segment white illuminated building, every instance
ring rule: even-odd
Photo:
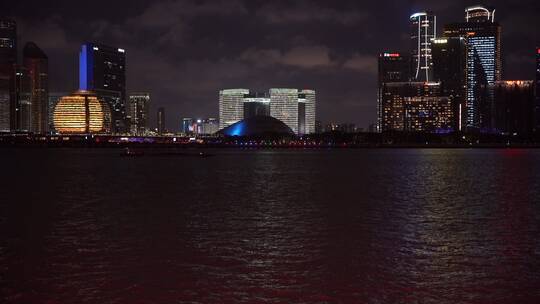
[[[250,117],[260,115],[264,116],[268,115],[281,121],[285,124],[297,135],[302,135],[315,133],[316,107],[316,92],[313,90],[302,90],[286,88],[274,88],[270,90],[270,94],[263,94],[253,93],[246,89],[230,89],[220,91],[219,105],[220,121],[219,129],[223,129],[237,122]]]
[[[427,82],[432,81],[433,75],[433,64],[432,55],[431,40],[436,38],[436,16],[429,12],[419,12],[410,16],[411,26],[412,55],[413,65],[413,78],[417,81],[423,81]]]
[[[247,89],[228,89],[226,90],[221,90],[219,94],[219,128],[223,129],[243,119],[244,119],[244,96],[249,94],[251,92]]]

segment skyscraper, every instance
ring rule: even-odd
[[[270,90],[270,96],[271,100],[270,107],[270,115],[286,124],[295,134],[298,134],[299,127],[298,126],[298,112],[299,108],[298,101],[298,89],[285,89],[277,88]]]
[[[131,118],[130,127],[132,135],[136,135],[141,136],[146,134],[148,130],[149,109],[150,103],[150,93],[132,93],[129,97],[129,115]]]
[[[250,91],[246,89],[228,89],[226,90],[221,90],[219,93],[219,128],[223,129],[243,119],[244,119],[244,96],[250,94]]]
[[[33,42],[29,42],[24,46],[23,53],[23,63],[28,72],[30,84],[31,114],[31,131],[38,134],[45,134],[48,130],[48,59],[44,52]]]
[[[79,58],[79,69],[80,89],[95,91],[98,97],[106,101],[110,106],[112,114],[112,126],[113,133],[127,133],[129,124],[126,111],[126,56],[124,49],[91,43],[87,43],[82,46]]]
[[[535,130],[536,132],[540,132],[540,47],[536,49],[536,100],[536,109],[535,126]]]
[[[440,38],[432,40],[433,68],[433,72],[435,81],[441,82],[441,89],[442,95],[452,97],[453,103],[453,108],[456,125],[454,127],[455,130],[465,130],[467,118],[466,111],[466,86],[467,64],[467,47],[465,38],[461,37],[453,37],[451,38]]]
[[[12,122],[14,122],[15,126],[11,131],[26,132],[32,132],[32,111],[31,88],[31,81],[28,69],[20,65],[16,65],[15,68],[14,83],[15,89],[12,97],[15,101],[15,116]]]
[[[383,111],[383,99],[385,95],[385,84],[395,82],[406,82],[410,80],[410,72],[411,66],[410,57],[396,52],[387,52],[379,54],[378,63],[378,83],[377,106],[377,131],[382,133]]]
[[[495,9],[491,10],[481,6],[470,7],[465,10],[466,23],[459,23],[449,24],[444,27],[444,37],[462,37],[466,39],[467,45],[467,94],[466,98],[467,120],[466,124],[468,128],[478,129],[488,122],[482,122],[479,105],[479,94],[482,86],[487,86],[493,84],[497,81],[501,80],[502,71],[501,42],[501,26],[495,22]],[[491,104],[493,100],[493,92],[487,92],[491,99]]]
[[[165,117],[165,108],[161,107],[159,109],[158,107],[157,118],[157,127],[158,135],[162,135],[166,132]]]
[[[410,16],[411,28],[412,55],[413,73],[412,78],[416,81],[421,81],[428,82],[432,81],[432,65],[431,42],[432,39],[436,38],[436,16],[431,12],[419,12]]]
[[[16,114],[15,73],[15,65],[17,62],[17,27],[15,21],[7,19],[0,19],[0,132],[8,132],[16,129]]]

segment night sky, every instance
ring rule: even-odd
[[[438,34],[444,23],[464,21],[464,8],[478,1],[329,1],[268,1],[248,0],[197,1],[193,0],[171,1],[1,1],[0,11],[18,21],[20,51],[25,41],[34,41],[49,55],[50,91],[74,91],[78,85],[78,52],[81,44],[88,41],[125,48],[127,55],[127,79],[128,91],[146,91],[152,93],[151,126],[155,125],[155,110],[160,106],[166,107],[168,129],[178,130],[180,117],[218,117],[218,90],[239,87],[265,91],[272,87],[313,88],[318,92],[318,119],[323,121],[353,122],[365,127],[376,120],[376,92],[377,54],[386,50],[409,51],[408,18],[410,14],[420,10],[433,10],[438,17]],[[540,44],[540,0],[498,0],[484,4],[497,7],[496,19],[503,25],[503,49],[504,65],[503,74],[505,79],[534,79],[534,48]]]

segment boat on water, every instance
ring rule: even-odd
[[[129,148],[125,148],[125,149],[121,155],[121,156],[128,157],[137,157],[144,156],[144,152],[140,151],[133,150]]]

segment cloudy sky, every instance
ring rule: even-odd
[[[180,117],[216,117],[218,112],[218,93],[219,89],[240,87],[263,91],[271,87],[314,88],[318,93],[318,118],[323,121],[353,122],[365,127],[376,120],[376,54],[386,50],[409,52],[408,19],[410,14],[420,10],[433,10],[438,17],[439,33],[443,24],[464,20],[464,7],[479,3],[475,1],[415,1],[393,0],[365,1],[339,0],[312,1],[228,0],[203,1],[197,0],[144,1],[28,1],[1,1],[0,11],[18,21],[20,45],[27,41],[34,41],[48,54],[50,62],[51,91],[73,91],[78,85],[78,51],[81,44],[87,41],[102,43],[124,48],[127,52],[128,91],[149,91],[152,95],[152,119],[158,106],[165,106],[167,113],[167,124],[170,129],[178,130]],[[494,0],[487,4],[497,8],[497,19],[503,26],[504,78],[509,79],[534,79],[534,48],[540,44],[540,2],[536,0]]]

